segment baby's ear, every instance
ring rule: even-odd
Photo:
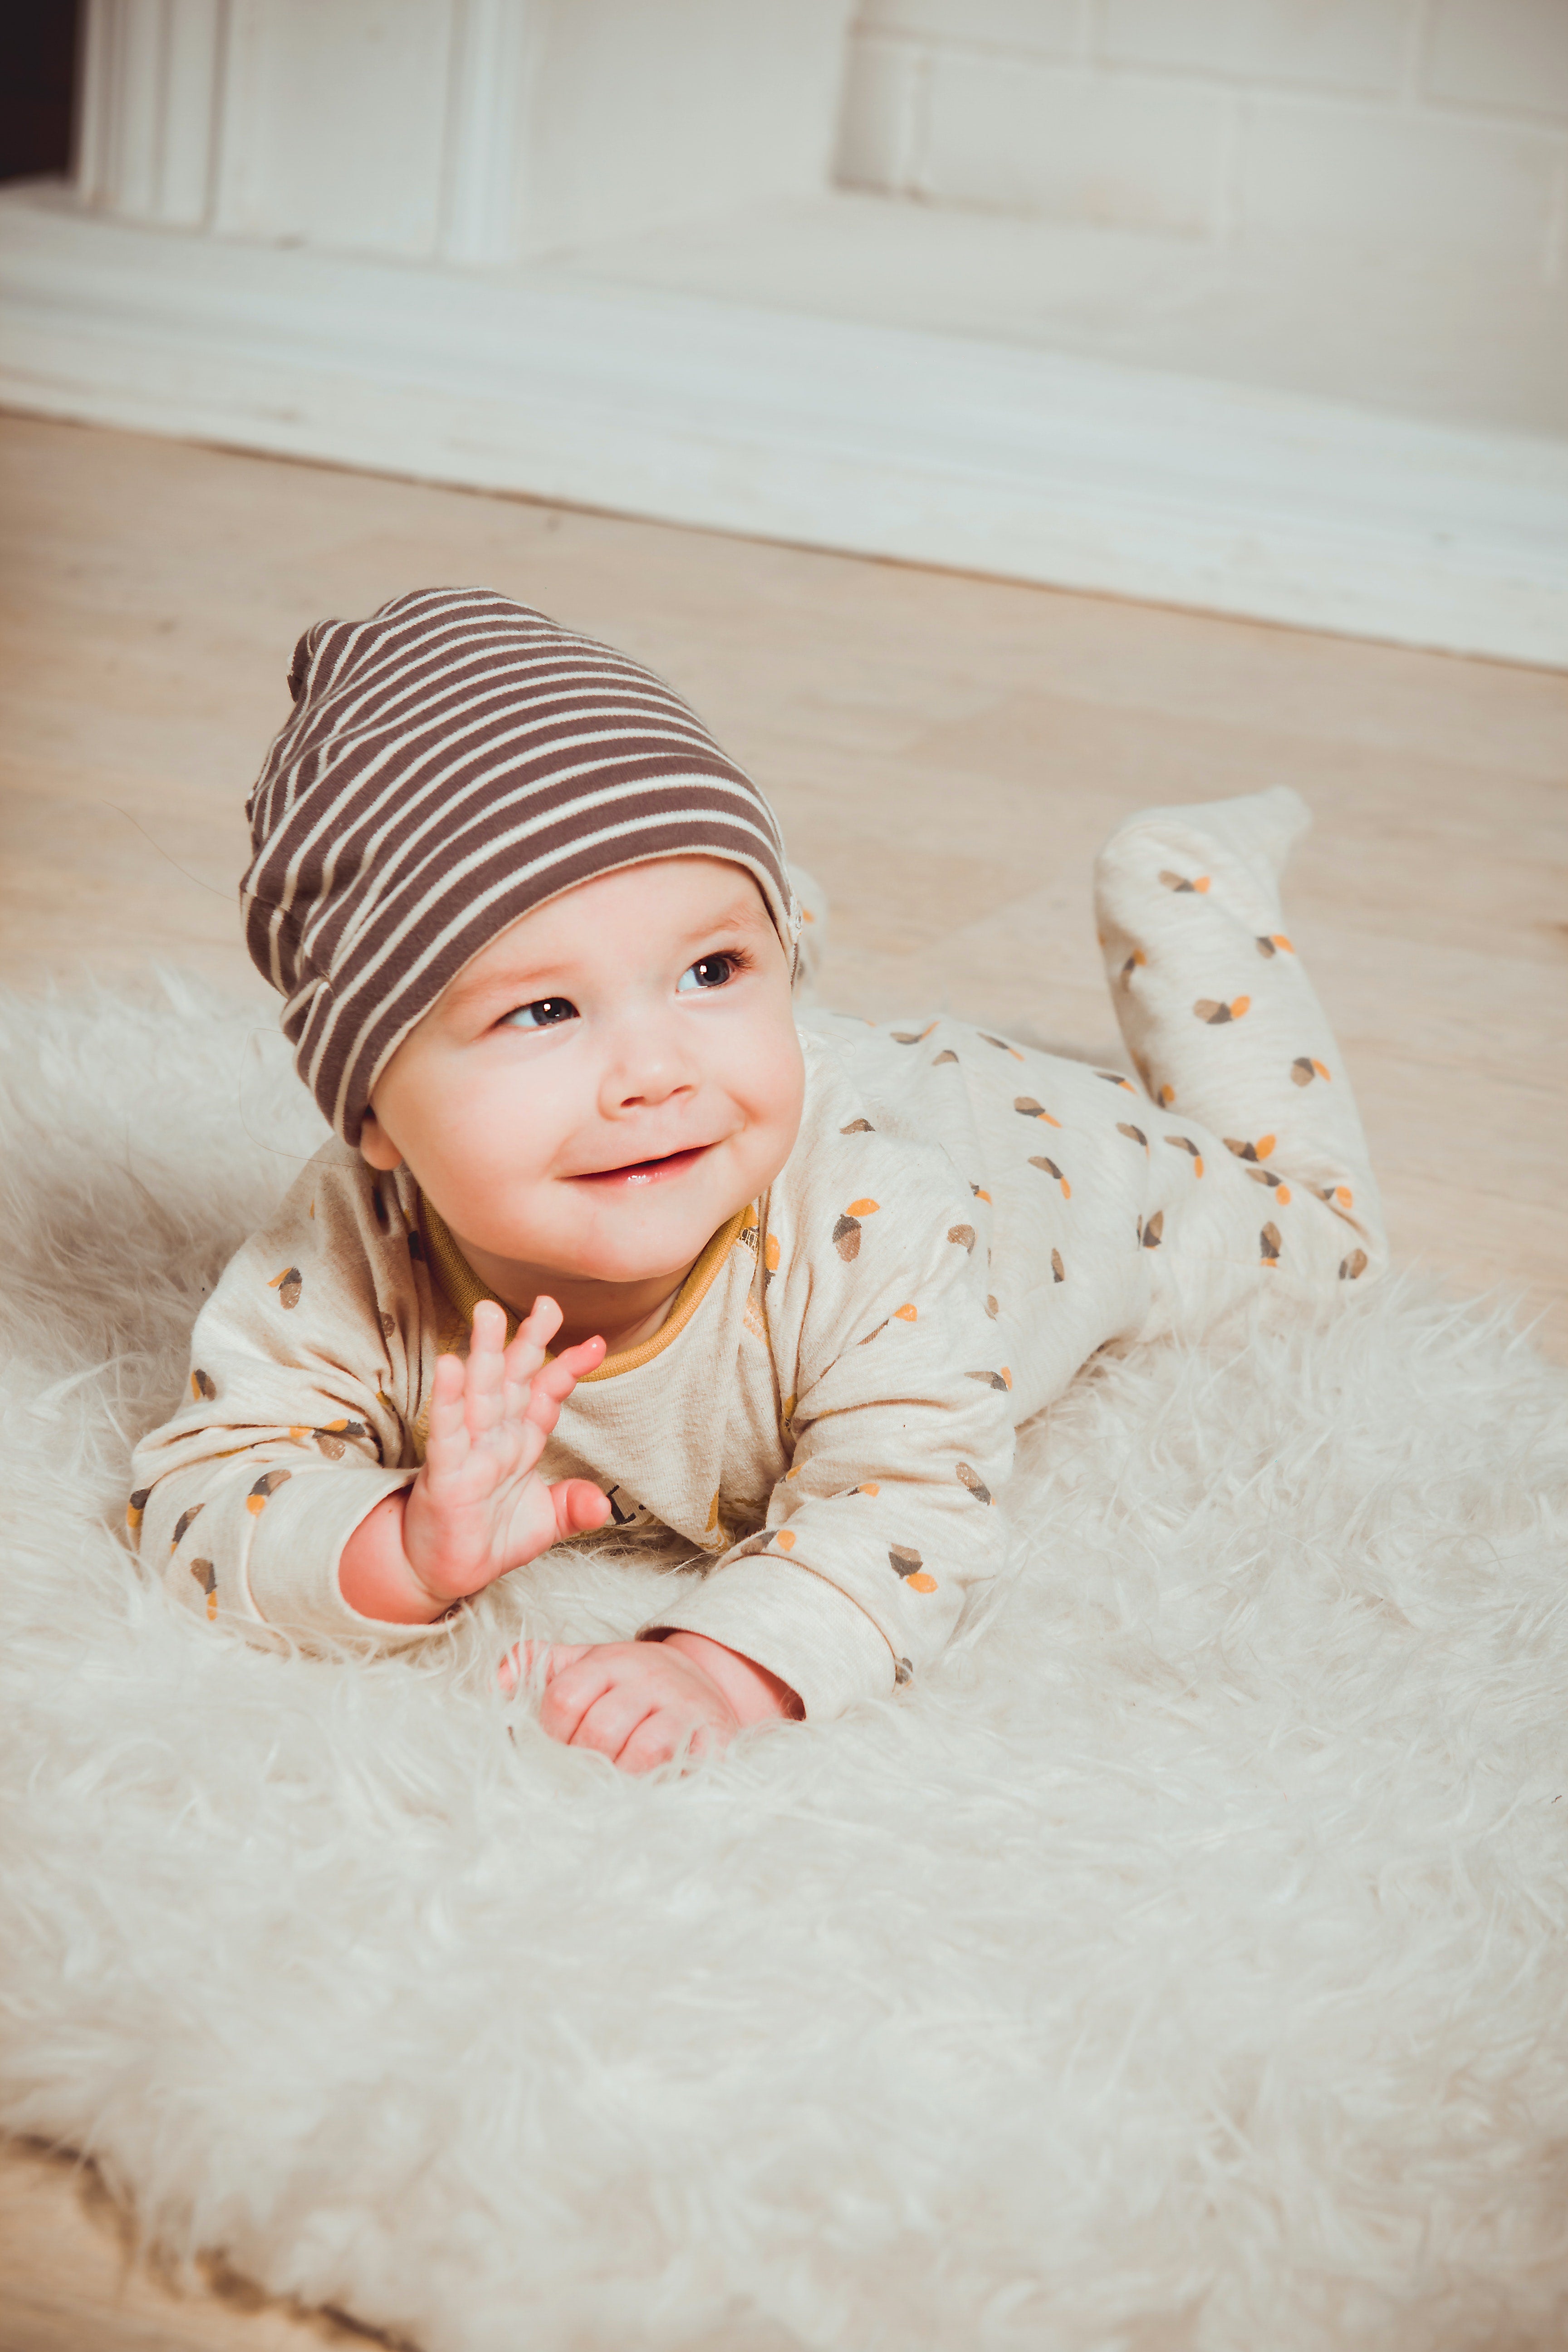
[[[380,1124],[374,1111],[366,1111],[363,1118],[358,1149],[368,1164],[381,1172],[392,1172],[402,1164],[403,1155]]]

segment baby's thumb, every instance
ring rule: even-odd
[[[571,1479],[555,1483],[550,1490],[554,1508],[559,1537],[563,1538],[594,1530],[603,1526],[612,1514],[608,1496],[595,1484],[584,1479]]]
[[[498,1670],[498,1678],[503,1691],[509,1696],[531,1674],[537,1664],[542,1666],[542,1680],[546,1685],[561,1671],[586,1654],[589,1644],[568,1645],[542,1643],[525,1641],[519,1643],[502,1660]]]

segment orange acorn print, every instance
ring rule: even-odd
[[[1268,1157],[1275,1148],[1277,1139],[1271,1133],[1255,1141],[1237,1139],[1227,1137],[1224,1139],[1227,1150],[1245,1161],[1256,1163]]]
[[[971,1254],[974,1248],[976,1236],[974,1228],[967,1223],[958,1223],[949,1228],[945,1236],[949,1243],[962,1246]]]
[[[1332,1183],[1318,1189],[1321,1197],[1330,1203],[1342,1209],[1348,1210],[1353,1206],[1353,1194],[1351,1187],[1342,1183]]]
[[[859,1251],[863,1217],[877,1213],[879,1205],[874,1200],[864,1199],[854,1202],[837,1220],[832,1235],[833,1244],[841,1258],[847,1263],[857,1258]]]
[[[1164,1083],[1158,1090],[1157,1098],[1162,1107],[1169,1108],[1175,1102],[1175,1091],[1173,1086]]]
[[[992,1203],[992,1196],[988,1191],[980,1185],[971,1181],[970,1188],[973,1196],[990,1204]]]
[[[1260,955],[1267,959],[1272,959],[1279,953],[1294,953],[1292,943],[1285,934],[1257,935],[1255,943]]]
[[[190,1376],[193,1397],[195,1401],[214,1401],[216,1395],[216,1383],[208,1373],[201,1370],[193,1370]]]
[[[1163,1239],[1163,1211],[1158,1211],[1142,1225],[1141,1238],[1142,1247],[1149,1249],[1160,1246]]]
[[[1131,1093],[1136,1093],[1136,1090],[1123,1074],[1100,1069],[1093,1073],[1100,1079]]]
[[[984,1041],[1020,1060],[1024,1057],[1018,1050],[1001,1038],[992,1035],[987,1033],[977,1033],[983,1037]]]
[[[217,1605],[216,1588],[216,1567],[210,1559],[199,1559],[190,1562],[190,1573],[205,1597],[205,1612],[209,1622],[216,1619]]]
[[[1054,1282],[1059,1284],[1066,1281],[1065,1266],[1058,1249],[1053,1248],[1051,1254],[1051,1262]]]
[[[910,1589],[922,1593],[937,1590],[937,1580],[924,1570],[921,1553],[907,1547],[896,1546],[889,1548],[889,1564]]]
[[[1143,950],[1136,950],[1129,956],[1121,966],[1119,977],[1124,986],[1130,986],[1131,977],[1135,970],[1146,964],[1147,959]]]
[[[933,1059],[931,1066],[933,1067],[948,1065],[958,1065],[959,1057],[952,1048],[943,1048]]]
[[[862,1116],[851,1121],[840,1129],[841,1134],[868,1133],[875,1131],[870,1122]]]
[[[1293,1083],[1301,1087],[1309,1087],[1316,1077],[1326,1082],[1331,1079],[1331,1072],[1321,1062],[1307,1055],[1300,1055],[1292,1062],[1290,1072]]]
[[[961,1462],[955,1465],[955,1474],[959,1481],[976,1501],[988,1506],[994,1501],[991,1492],[970,1465]]]
[[[1205,999],[1196,1001],[1193,1008],[1194,1014],[1202,1021],[1210,1025],[1222,1025],[1243,1018],[1250,1007],[1250,997],[1239,996],[1228,1003]]]
[[[1020,1097],[1014,1099],[1014,1110],[1020,1115],[1031,1117],[1059,1129],[1061,1122],[1050,1114],[1033,1097]]]
[[[127,1527],[132,1534],[139,1533],[144,1514],[145,1507],[152,1490],[148,1487],[134,1491],[129,1497],[126,1515]]]
[[[793,1392],[783,1401],[781,1408],[781,1418],[787,1424],[794,1417],[797,1402],[796,1394]]]
[[[906,1033],[897,1032],[889,1033],[895,1042],[907,1045],[921,1042],[931,1034],[937,1024],[934,1021],[920,1033]]]
[[[1013,1384],[1010,1370],[1007,1367],[1003,1367],[1000,1371],[982,1370],[970,1371],[965,1375],[970,1379],[1001,1391],[1010,1391]]]
[[[1264,1264],[1272,1266],[1278,1264],[1281,1244],[1278,1228],[1270,1222],[1260,1230],[1260,1254]]]
[[[1028,1164],[1047,1173],[1058,1182],[1064,1199],[1071,1197],[1071,1185],[1056,1162],[1048,1157],[1041,1155],[1031,1155]]]
[[[917,1310],[913,1303],[905,1303],[895,1309],[892,1319],[899,1319],[910,1324],[918,1319]]]
[[[246,1507],[251,1514],[258,1516],[264,1508],[268,1498],[291,1475],[287,1469],[274,1468],[264,1473],[255,1483],[247,1495]]]
[[[174,1528],[170,1550],[175,1550],[204,1507],[201,1503],[190,1507],[181,1514]]]
[[[286,1267],[269,1280],[268,1286],[278,1290],[280,1304],[288,1310],[297,1307],[302,1290],[302,1277],[299,1267],[290,1265]]]
[[[763,1284],[764,1289],[776,1273],[780,1260],[780,1246],[776,1234],[770,1232],[766,1234],[763,1248]],[[863,1209],[866,1204],[859,1204]]]
[[[1262,1167],[1251,1166],[1246,1171],[1248,1177],[1272,1190],[1279,1205],[1289,1205],[1292,1196],[1288,1184],[1279,1176],[1271,1171]]]
[[[1118,1121],[1117,1131],[1142,1147],[1147,1156],[1149,1155],[1148,1139],[1143,1130],[1131,1123]]]
[[[793,1550],[796,1541],[795,1534],[788,1528],[783,1528],[777,1532],[775,1539],[780,1549],[787,1553]]]
[[[1190,1138],[1180,1134],[1168,1134],[1163,1139],[1168,1145],[1185,1150],[1193,1160],[1194,1177],[1201,1178],[1205,1171],[1203,1158],[1200,1150]]]
[[[1364,1272],[1369,1262],[1368,1254],[1359,1247],[1342,1262],[1339,1267],[1339,1278],[1342,1280],[1356,1280]]]
[[[880,1489],[879,1484],[873,1482],[866,1482],[849,1489],[850,1494],[863,1495],[873,1499],[879,1495]]]
[[[1167,869],[1162,869],[1158,877],[1161,883],[1171,891],[1181,893],[1206,893],[1210,887],[1211,877],[1205,876],[1190,878],[1176,874]]]

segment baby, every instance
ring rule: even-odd
[[[465,1601],[556,1542],[605,1527],[672,1530],[706,1566],[632,1642],[552,1647],[542,1658],[543,1727],[638,1771],[771,1717],[826,1718],[930,1669],[971,1591],[994,1572],[1015,1434],[1105,1344],[1202,1329],[1263,1284],[1319,1297],[1380,1267],[1384,1244],[1362,1131],[1331,1033],[1282,925],[1276,876],[1307,814],[1290,791],[1140,815],[1116,834],[1097,866],[1097,910],[1117,1014],[1139,1082],[943,1019],[887,1027],[794,1007],[805,908],[769,805],[668,687],[635,663],[492,593],[453,589],[401,596],[361,624],[319,624],[295,652],[293,704],[249,802],[255,857],[241,888],[251,956],[280,992],[299,1071],[334,1129],[265,1230],[239,1250],[195,1326],[189,1403],[137,1449],[129,1523],[172,1591],[212,1621],[317,1645],[405,1646],[437,1640]]]

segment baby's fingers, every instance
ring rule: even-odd
[[[597,1335],[565,1350],[541,1367],[531,1379],[528,1415],[548,1433],[554,1428],[560,1406],[571,1394],[578,1381],[597,1369],[605,1360],[607,1346]]]
[[[456,1470],[465,1461],[471,1446],[465,1414],[467,1382],[465,1367],[458,1357],[447,1353],[437,1358],[432,1385],[426,1455],[427,1466],[437,1475]]]

